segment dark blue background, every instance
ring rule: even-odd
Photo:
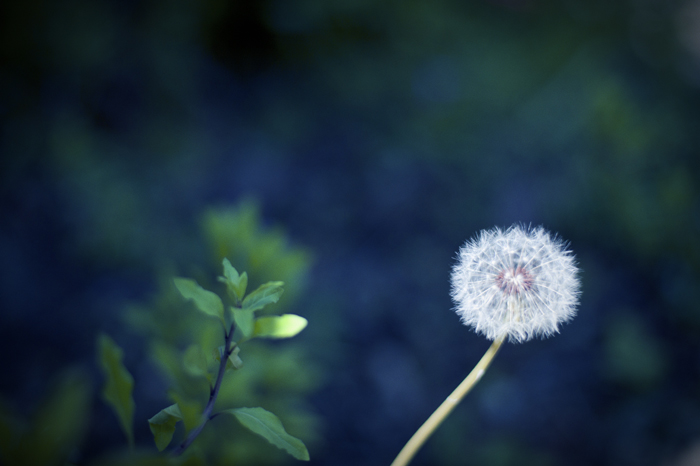
[[[325,428],[311,464],[389,464],[404,442],[480,358],[489,342],[460,325],[449,298],[449,272],[458,247],[481,229],[521,222],[547,227],[569,241],[583,271],[580,314],[554,338],[504,347],[486,376],[419,455],[414,464],[466,464],[637,465],[676,464],[700,439],[700,228],[699,163],[700,3],[526,0],[409,2],[279,1],[33,1],[0,5],[0,234],[3,373],[0,392],[25,413],[45,393],[48,381],[65,365],[93,363],[94,336],[103,328],[118,333],[125,304],[144,299],[154,290],[158,267],[167,260],[186,266],[203,252],[191,241],[203,210],[255,198],[268,225],[282,225],[293,243],[310,249],[314,258],[311,276],[297,311],[323,308],[329,317],[316,323],[315,335],[332,334],[333,346],[310,348],[324,372],[325,384],[309,397]],[[137,342],[127,353],[127,363],[143,356]],[[149,445],[148,431],[136,440]]]

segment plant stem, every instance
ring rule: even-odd
[[[206,424],[212,418],[211,414],[213,410],[225,372],[227,362],[229,357],[232,353],[236,345],[231,346],[233,335],[235,328],[235,323],[232,323],[228,333],[225,334],[225,342],[223,354],[221,356],[218,374],[214,387],[210,391],[210,395],[209,400],[202,414],[202,423],[192,430],[180,445],[171,452],[172,456],[180,456],[191,444],[201,432]]]
[[[410,462],[417,452],[426,441],[463,398],[481,378],[495,356],[504,340],[505,335],[494,341],[480,361],[460,384],[432,414],[425,422],[415,433],[403,448],[390,466],[405,466]]]

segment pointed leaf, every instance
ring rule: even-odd
[[[260,286],[243,300],[242,307],[247,310],[254,311],[261,309],[271,303],[276,303],[279,299],[283,292],[283,288],[284,283],[280,281],[276,281],[274,282],[269,282]]]
[[[280,316],[266,316],[258,318],[255,322],[254,337],[269,338],[277,338],[277,339],[293,337],[299,333],[306,327],[308,323],[307,319],[297,315],[291,314],[285,314]]]
[[[254,314],[252,310],[248,309],[243,309],[235,307],[232,307],[233,317],[237,327],[245,338],[249,338],[253,335],[254,327]]]
[[[183,356],[183,363],[186,371],[192,375],[197,376],[203,376],[208,374],[208,365],[206,356],[199,345],[193,344],[188,347]]]
[[[218,317],[225,325],[223,304],[219,296],[212,292],[204,289],[197,284],[194,280],[182,278],[175,278],[174,281],[176,287],[183,297],[193,301],[198,309],[204,313],[211,316]]]
[[[256,434],[260,435],[279,448],[284,450],[297,459],[307,461],[309,460],[309,453],[302,441],[288,434],[285,430],[280,420],[272,413],[261,408],[241,408],[231,409],[223,411],[225,413],[233,414],[239,421],[244,426]]]
[[[223,258],[223,264],[224,276],[218,279],[227,285],[227,289],[231,298],[239,302],[243,299],[247,287],[248,279],[246,271],[239,275],[236,269],[231,264],[227,258]]]
[[[177,404],[173,404],[158,413],[148,420],[150,429],[154,436],[154,440],[159,451],[163,451],[168,446],[172,440],[176,425],[178,421],[182,420],[182,414]]]
[[[107,334],[100,334],[98,339],[99,353],[99,358],[103,374],[105,375],[106,382],[102,392],[103,399],[116,412],[123,430],[126,434],[129,445],[133,445],[133,416],[135,405],[132,395],[134,381],[131,375],[122,363],[123,351]]]

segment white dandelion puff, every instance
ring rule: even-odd
[[[551,235],[541,227],[531,229],[515,225],[504,231],[498,228],[483,230],[478,237],[467,242],[459,251],[458,261],[453,268],[451,294],[456,304],[456,311],[463,323],[492,340],[507,336],[513,341],[526,341],[536,336],[546,337],[558,332],[559,324],[571,319],[575,314],[579,293],[578,271],[574,257],[560,238]]]
[[[453,266],[451,295],[456,303],[456,310],[463,322],[493,341],[486,353],[467,376],[412,436],[396,457],[391,466],[406,466],[435,430],[482,377],[506,338],[516,341],[526,341],[535,336],[548,336],[558,331],[559,324],[573,318],[578,303],[579,291],[578,271],[574,257],[562,240],[540,227],[532,229],[515,225],[504,231],[499,229],[483,230],[477,238],[469,241],[459,250],[458,262]]]

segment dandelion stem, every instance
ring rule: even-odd
[[[417,452],[437,428],[473,387],[479,381],[483,375],[501,346],[506,336],[505,334],[495,340],[482,358],[467,376],[460,384],[432,414],[416,432],[406,444],[392,463],[391,466],[405,466],[410,462]]]

